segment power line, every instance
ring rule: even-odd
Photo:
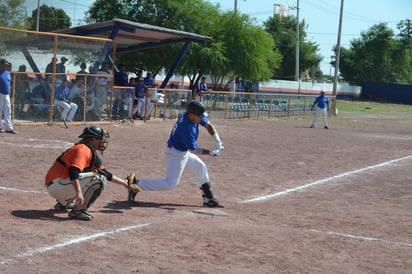
[[[64,0],[59,0],[59,1],[75,5],[84,7],[88,8],[90,5],[84,5],[80,4],[75,1],[75,2]]]

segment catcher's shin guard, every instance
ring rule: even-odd
[[[84,208],[86,209],[90,207],[92,203],[94,203],[101,194],[105,186],[105,178],[98,178],[94,177],[92,182],[85,188],[83,193],[84,199]]]

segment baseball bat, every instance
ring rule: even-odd
[[[57,109],[60,115],[62,120],[63,120],[64,125],[66,129],[69,128],[69,127],[65,119],[65,117],[64,117],[62,112],[59,106],[58,105]]]

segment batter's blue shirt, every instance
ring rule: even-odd
[[[321,95],[317,97],[316,98],[314,103],[316,103],[319,108],[324,109],[329,103],[328,97]]]
[[[0,72],[0,93],[6,95],[10,94],[10,89],[11,75],[9,71],[5,70],[6,71]]]
[[[185,110],[180,116],[174,126],[171,133],[168,141],[167,142],[168,147],[172,147],[178,150],[183,151],[193,150],[197,148],[197,141],[199,134],[199,124],[205,126],[208,122],[208,117],[203,117],[200,123],[191,122],[187,117],[187,113]]]

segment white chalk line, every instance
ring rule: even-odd
[[[403,157],[374,165],[359,169],[347,172],[330,177],[299,186],[292,188],[286,189],[282,191],[271,194],[243,200],[239,203],[248,203],[262,201],[274,198],[281,196],[298,191],[315,186],[323,184],[329,183],[337,179],[338,179],[366,171],[371,170],[392,164],[398,162],[412,158],[412,155]]]
[[[11,191],[23,192],[30,193],[42,194],[46,194],[47,193],[39,191],[31,190],[25,190],[13,188],[1,187],[0,185],[0,190]]]
[[[391,241],[381,239],[372,237],[361,236],[357,236],[355,235],[342,233],[327,231],[326,232],[315,229],[307,229],[308,231],[325,234],[330,235],[338,236],[342,237],[355,239],[360,240],[371,241],[375,241],[387,244],[394,245],[404,246],[408,247],[412,247],[412,244],[410,243],[401,242]]]
[[[73,143],[57,140],[36,139],[32,138],[14,137],[7,137],[0,139],[0,144],[9,145],[7,146],[24,147],[36,148],[45,149],[55,149],[60,148],[58,149],[63,149],[71,147]]]
[[[58,148],[61,149],[65,149],[70,147],[74,144],[68,142],[56,140],[34,139],[35,138],[9,137],[5,137],[0,140],[0,144],[4,144],[9,146],[22,147],[38,148],[45,149],[54,149]],[[36,193],[45,194],[45,192],[38,191],[32,190],[25,190],[13,188],[9,188],[0,186],[0,190],[9,191],[13,191],[31,193]],[[19,143],[15,141],[26,141],[26,143]],[[11,140],[9,141],[2,141],[1,140]]]
[[[87,241],[123,232],[144,227],[150,225],[150,223],[146,223],[142,224],[134,225],[118,228],[110,231],[101,232],[93,234],[78,237],[59,243],[52,245],[42,247],[16,255],[10,259],[3,259],[0,261],[0,265],[8,264],[20,258],[32,256],[50,251],[72,245],[78,244]]]

